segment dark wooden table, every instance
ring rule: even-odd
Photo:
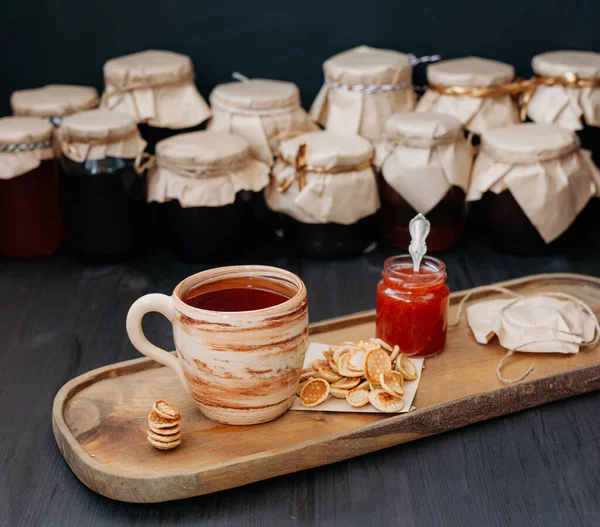
[[[162,248],[130,264],[94,267],[74,262],[64,255],[33,262],[0,261],[0,466],[0,524],[9,526],[62,525],[72,526],[123,525],[339,525],[344,526],[385,525],[538,525],[542,526],[598,525],[600,518],[600,393],[589,394],[332,465],[189,500],[153,505],[134,505],[108,500],[87,489],[71,472],[58,451],[51,431],[51,405],[56,392],[66,381],[93,368],[139,356],[127,339],[124,327],[125,315],[133,300],[148,292],[170,293],[178,281],[202,268],[176,261]],[[392,252],[381,249],[357,259],[331,262],[306,260],[287,255],[280,242],[272,241],[253,248],[239,262],[271,264],[289,269],[304,278],[309,292],[311,320],[316,321],[374,307],[374,292],[384,258]],[[454,251],[441,255],[448,267],[452,291],[540,272],[575,272],[600,276],[600,248],[587,246],[577,253],[531,258],[500,255],[485,247],[475,236],[469,236]],[[151,340],[165,347],[172,346],[170,327],[159,315],[149,315],[144,323]]]

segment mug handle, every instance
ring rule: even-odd
[[[150,312],[158,312],[164,316],[173,324],[175,320],[175,307],[171,297],[163,294],[158,294],[157,293],[144,295],[133,303],[128,312],[126,320],[126,329],[130,340],[134,347],[142,354],[174,370],[188,393],[189,391],[188,387],[179,358],[174,354],[167,351],[151,343],[144,334],[142,326],[143,316]]]

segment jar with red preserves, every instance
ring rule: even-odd
[[[418,273],[414,272],[411,255],[401,255],[389,258],[385,261],[382,279],[377,286],[376,303],[376,336],[391,345],[398,345],[402,353],[411,356],[429,357],[437,354],[444,350],[446,341],[449,289],[446,283],[446,267],[442,261],[428,256],[424,256]]]
[[[386,243],[396,248],[406,250],[410,242],[409,222],[418,213],[425,214],[432,225],[427,244],[430,251],[439,251],[452,248],[462,236],[466,215],[466,198],[473,157],[473,147],[465,140],[459,120],[447,114],[419,113],[395,113],[387,121],[385,138],[377,142],[375,166],[379,169],[378,178],[381,203],[379,218],[381,236]]]
[[[37,117],[0,117],[0,254],[12,258],[24,259],[42,257],[52,254],[57,248],[61,239],[61,220],[57,171],[52,144],[53,125],[49,122]]]

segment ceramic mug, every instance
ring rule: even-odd
[[[308,343],[308,309],[306,288],[301,279],[292,273],[274,267],[251,265],[216,268],[198,273],[187,278],[177,285],[172,295],[148,294],[137,300],[128,311],[126,326],[130,340],[139,352],[175,370],[181,381],[205,416],[217,422],[235,425],[257,424],[277,418],[288,410],[294,399]],[[253,283],[260,283],[260,288],[286,295],[288,299],[277,305],[252,311],[212,311],[193,307],[184,301],[186,295],[237,287],[247,287]],[[177,355],[170,353],[150,343],[142,331],[142,317],[149,312],[160,312],[172,323]]]

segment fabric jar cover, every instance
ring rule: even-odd
[[[210,108],[198,91],[194,83],[194,73],[192,61],[188,56],[168,51],[149,50],[108,60],[104,66],[105,91],[102,96],[101,107],[120,112],[129,113],[139,123],[145,123],[154,127],[174,129],[182,129],[198,125],[210,117]]]
[[[75,113],[96,108],[99,104],[98,92],[95,88],[86,86],[64,85],[48,85],[40,88],[14,91],[10,99],[12,110],[15,115],[26,115],[47,118],[55,125],[59,125],[62,118]]]
[[[177,199],[182,207],[217,207],[233,203],[238,192],[244,190],[257,192],[263,189],[269,182],[269,166],[262,162],[253,158],[248,143],[242,138],[226,132],[216,131],[201,131],[176,135],[157,143],[155,162],[148,172],[148,201],[163,202]]]
[[[579,130],[583,128],[582,119],[590,126],[600,127],[600,87],[583,87],[556,85],[552,86],[543,85],[537,86],[527,106],[527,114],[533,121],[543,123],[554,123],[572,130]],[[532,60],[532,69],[537,76],[560,78],[574,74],[580,79],[600,79],[600,53],[587,51],[555,51],[545,53],[535,56]]]
[[[396,113],[389,118],[386,124],[386,138],[377,142],[375,164],[380,170],[385,181],[416,211],[425,214],[429,213],[444,197],[452,186],[460,187],[466,194],[473,160],[473,150],[470,144],[465,140],[460,123],[456,118],[446,114],[418,113]]]
[[[384,133],[386,120],[394,113],[413,110],[415,103],[415,95],[412,83],[412,64],[408,55],[395,51],[362,46],[335,55],[323,63],[325,82],[312,105],[310,112],[312,118],[331,132],[343,134],[357,134],[370,139],[379,139]]]
[[[376,212],[380,205],[375,176],[371,165],[373,150],[369,141],[358,136],[340,135],[327,131],[317,131],[308,133],[282,142],[280,146],[280,158],[275,164],[271,183],[265,192],[266,203],[271,210],[288,215],[302,223],[317,224],[333,223],[349,225]],[[305,171],[306,185],[301,189],[298,181],[290,182],[298,174],[296,158],[302,144],[306,144],[306,166]]]
[[[81,163],[87,160],[100,160],[108,157],[126,159],[137,159],[142,153],[147,143],[141,138],[135,121],[129,114],[114,112],[102,109],[95,109],[65,117],[61,127],[59,137],[62,153],[71,160]]]
[[[25,174],[39,167],[43,160],[53,159],[55,156],[52,147],[53,125],[48,121],[38,117],[13,116],[0,118],[0,179],[11,179]]]
[[[296,85],[290,82],[262,79],[251,79],[243,81],[221,84],[215,87],[210,96],[210,100],[213,117],[207,129],[229,132],[244,138],[249,143],[254,156],[270,166],[274,163],[274,158],[279,152],[279,142],[289,134],[302,133],[319,129],[300,105],[300,94]]]
[[[518,107],[516,101],[509,95],[485,98],[481,97],[470,97],[441,94],[430,88],[424,94],[417,105],[416,112],[432,112],[449,114],[459,119],[465,128],[471,132],[480,134],[488,130],[515,123],[520,122]],[[429,84],[444,87],[448,86],[469,87],[487,87],[501,85],[512,81],[515,73],[512,66],[501,62],[477,57],[467,57],[448,60],[428,65],[427,70],[427,79]]]
[[[567,229],[600,187],[600,172],[591,160],[590,152],[581,149],[578,139],[574,133],[556,125],[521,123],[490,131],[482,135],[481,148],[474,165],[467,201],[478,201],[487,190],[497,194],[508,190],[546,243],[550,243]]]

